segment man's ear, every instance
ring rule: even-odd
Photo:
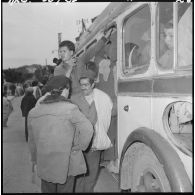
[[[95,87],[95,83],[93,83],[92,86],[93,89]]]
[[[71,56],[73,56],[74,52],[75,51],[71,50]]]

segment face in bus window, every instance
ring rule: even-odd
[[[168,49],[172,50],[173,48],[173,28],[166,28],[168,29],[164,29],[165,39],[165,44],[167,45]]]
[[[173,29],[171,25],[172,24],[168,24],[168,26],[164,28],[164,40],[166,48],[166,49],[162,56],[160,57],[159,62],[161,66],[161,68],[168,69],[170,69],[173,65]]]

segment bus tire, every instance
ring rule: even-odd
[[[142,143],[152,150],[152,151],[162,165],[171,187],[171,192],[192,192],[192,185],[189,178],[187,174],[184,166],[178,154],[177,153],[165,138],[153,130],[143,127],[138,129],[137,129],[130,134],[127,139],[125,143],[121,154],[119,172],[120,177],[119,178],[119,182],[120,188],[125,190],[132,189],[132,178],[133,166],[136,154],[136,147],[133,151],[133,147],[137,143]]]
[[[133,168],[132,177],[132,192],[171,192],[171,188],[169,182],[162,165],[157,158],[153,152],[149,147],[142,143],[135,143],[137,144],[133,144],[136,148],[136,152],[134,158],[132,168]]]

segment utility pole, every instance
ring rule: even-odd
[[[58,48],[59,46],[59,45],[61,42],[62,33],[58,33]]]
[[[63,33],[58,33],[58,48],[59,50],[59,46],[61,42],[62,34]],[[58,58],[60,58],[59,54],[58,53]]]

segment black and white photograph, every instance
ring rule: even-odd
[[[194,192],[193,151],[193,72],[193,38],[194,27],[192,23],[194,18],[193,5],[192,1],[154,2],[130,1],[118,2],[81,2],[77,0],[43,0],[34,2],[29,0],[8,0],[1,3],[1,79],[2,104],[1,115],[1,145],[2,157],[1,162],[2,180],[1,193],[132,193],[189,192]]]

